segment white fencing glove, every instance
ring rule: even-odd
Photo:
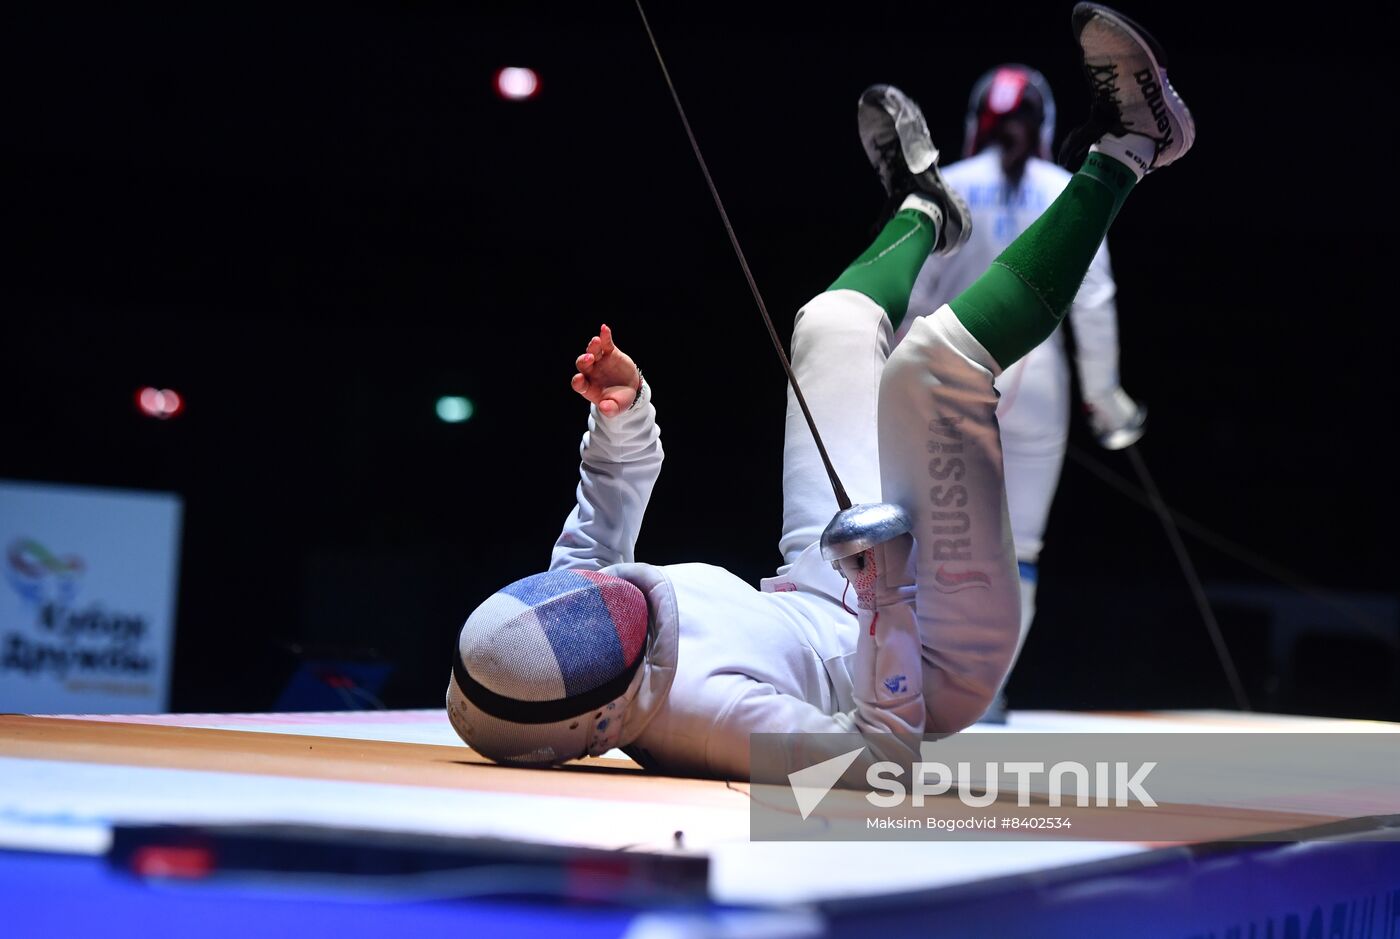
[[[1084,402],[1092,429],[1101,446],[1109,450],[1120,450],[1130,446],[1139,440],[1145,431],[1147,409],[1134,401],[1120,386],[1106,394]]]

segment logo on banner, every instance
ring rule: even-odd
[[[6,576],[11,585],[27,605],[35,608],[54,602],[66,604],[72,602],[78,590],[78,582],[85,568],[83,560],[74,555],[59,558],[37,541],[30,539],[20,539],[11,544],[6,553]]]
[[[71,554],[61,555],[33,538],[20,537],[5,549],[5,578],[33,619],[29,631],[9,631],[0,642],[0,672],[18,672],[30,677],[49,675],[72,684],[77,679],[127,679],[103,684],[109,690],[123,690],[139,694],[149,693],[148,685],[129,681],[148,677],[156,667],[153,658],[141,645],[150,628],[144,616],[108,610],[97,604],[81,605],[78,601],[86,565],[81,557]]]

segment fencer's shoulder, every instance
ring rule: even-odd
[[[673,596],[677,593],[703,593],[717,589],[755,592],[755,588],[727,569],[716,565],[698,562],[693,562],[659,565],[629,562],[610,566],[603,569],[605,573],[620,577],[631,582],[649,596],[654,592],[658,595]]]
[[[655,565],[639,562],[625,562],[607,566],[601,569],[602,573],[608,574],[630,581],[645,592],[652,587],[661,587],[666,586],[668,580],[665,569]]]
[[[673,632],[678,626],[679,619],[675,587],[670,576],[670,568],[637,562],[626,562],[604,567],[601,572],[626,580],[640,589],[647,600],[651,615],[653,630],[659,629]]]
[[[717,565],[700,562],[688,562],[666,565],[664,569],[666,576],[682,589],[696,589],[701,590],[717,588],[732,589],[753,592],[755,588],[727,569]]]

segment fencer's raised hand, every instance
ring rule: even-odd
[[[640,392],[641,380],[640,370],[629,356],[616,347],[610,328],[603,323],[598,334],[590,340],[584,353],[576,359],[577,373],[572,377],[571,386],[576,392],[595,405],[604,416],[614,416],[631,408]]]

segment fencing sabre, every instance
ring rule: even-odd
[[[834,492],[839,511],[823,532],[820,540],[822,557],[831,562],[860,553],[868,548],[911,530],[913,521],[901,507],[888,503],[865,503],[853,505],[832,463],[757,285],[686,114],[640,0],[635,0],[636,7],[700,169],[789,383],[812,435]]]
[[[839,511],[823,532],[820,540],[822,557],[831,562],[863,552],[868,548],[912,530],[912,520],[902,508],[890,503],[852,504],[834,468],[744,254],[686,114],[640,0],[634,2],[694,154],[785,373],[810,430],[835,494]],[[1191,588],[1239,707],[1246,712],[1252,710],[1236,669],[1192,563],[1174,523],[1139,453],[1129,446],[1129,457],[1149,496]]]
[[[1161,523],[1189,586],[1201,616],[1206,626],[1238,707],[1246,713],[1253,710],[1196,570],[1187,551],[1176,524],[1145,463],[1136,446],[1126,448],[1128,457]]]

